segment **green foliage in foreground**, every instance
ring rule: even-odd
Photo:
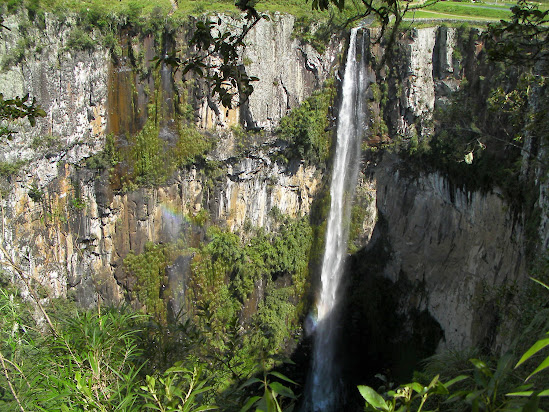
[[[14,287],[1,287],[0,295],[0,411],[133,411],[204,411],[218,408],[214,405],[216,397],[224,402],[223,410],[240,410],[241,406],[257,402],[254,393],[245,390],[248,385],[236,387],[227,394],[217,393],[213,385],[223,367],[222,361],[203,358],[193,349],[201,345],[200,335],[187,333],[188,329],[170,338],[178,339],[180,360],[165,368],[148,368],[147,363],[157,357],[163,346],[150,344],[148,316],[114,308],[98,308],[88,311],[80,311],[66,302],[57,300],[45,309],[53,320],[49,327],[39,325],[33,316],[33,302],[23,302]],[[283,397],[292,400],[295,396],[287,384],[293,382],[280,373],[271,371],[269,380],[264,378],[265,385],[263,397],[281,402]],[[254,373],[263,367],[258,361]],[[189,339],[194,341],[194,345],[183,344]],[[267,377],[267,370],[260,374]],[[248,375],[240,377],[245,381]],[[248,381],[251,385],[255,378]]]
[[[173,293],[166,275],[166,267],[172,264],[179,256],[183,256],[190,261],[190,273],[185,285],[185,302],[179,302],[187,308],[185,318],[192,330],[184,329],[187,336],[198,334],[202,340],[191,352],[201,359],[208,359],[220,365],[216,372],[216,379],[212,386],[219,392],[224,392],[257,372],[258,358],[279,354],[295,345],[294,339],[299,328],[298,321],[304,310],[304,295],[307,287],[309,254],[312,242],[312,230],[306,219],[292,219],[279,215],[274,223],[279,228],[272,234],[260,229],[251,229],[243,235],[245,241],[230,231],[214,226],[208,227],[205,242],[198,245],[190,243],[195,235],[188,234],[188,240],[183,238],[174,243],[155,244],[149,243],[142,254],[129,253],[124,261],[124,269],[135,282],[132,287],[132,294],[152,317],[154,330],[169,330],[172,336],[179,333],[170,326],[171,319],[178,318],[177,314],[170,314],[167,305]],[[169,362],[178,360],[173,354],[151,362],[155,365],[168,366]],[[174,349],[175,342],[161,338],[166,334],[160,334],[161,346]],[[264,361],[264,369],[273,366],[273,361]],[[180,343],[179,346],[192,347],[192,342]]]
[[[430,369],[440,371],[428,384],[423,382],[425,377],[418,373],[414,382],[402,385],[395,389],[381,388],[380,393],[368,386],[358,386],[360,393],[366,402],[366,410],[391,412],[398,411],[419,412],[423,410],[447,410],[498,411],[538,411],[544,398],[549,397],[549,388],[547,378],[549,374],[549,331],[547,331],[519,357],[509,350],[494,363],[473,357],[466,361],[458,356],[447,356],[452,354],[439,354],[427,361],[426,376]],[[549,309],[541,309],[538,315],[545,319],[544,326],[547,327],[549,316]],[[538,283],[549,291],[549,287],[543,283],[534,279]],[[446,377],[451,370],[450,374],[458,372],[458,376]],[[525,371],[526,364],[531,369]]]
[[[196,330],[180,322],[181,329],[154,333],[147,315],[132,313],[126,309],[98,307],[90,311],[80,311],[68,302],[57,300],[45,308],[52,320],[51,326],[39,325],[35,319],[34,304],[21,299],[16,288],[5,281],[0,289],[0,383],[0,411],[200,411],[216,409],[216,404],[224,411],[250,410],[275,411],[289,410],[300,395],[293,390],[297,385],[293,380],[270,368],[274,364],[264,356],[251,357],[252,352],[243,351],[251,367],[247,370],[239,369],[238,363],[232,363],[238,353],[242,362],[241,327],[237,323],[216,339],[223,342],[224,348],[215,344],[216,333],[206,326]],[[493,365],[472,355],[469,361],[448,362],[448,358],[441,359],[437,367],[444,369],[429,381],[419,375],[416,381],[394,389],[386,388],[379,393],[370,387],[360,385],[359,390],[366,401],[366,410],[375,411],[470,410],[495,411],[511,410],[536,411],[542,406],[539,400],[549,396],[546,377],[549,370],[549,333],[544,333],[534,344],[530,344],[520,357],[509,354],[500,357]],[[180,359],[164,367],[155,361],[167,347]],[[228,250],[220,245],[215,247],[218,257],[227,255]],[[160,340],[173,339],[176,345],[170,347],[161,344]],[[233,373],[230,384],[225,383],[228,371]],[[541,314],[547,321],[549,308]],[[457,369],[451,367],[461,363]]]
[[[366,386],[359,386],[359,390],[367,405],[367,410],[376,411],[415,411],[420,412],[425,407],[430,410],[448,410],[452,408],[452,404],[457,404],[459,409],[466,410],[499,411],[506,410],[537,411],[540,401],[540,397],[549,397],[549,389],[536,387],[532,384],[526,383],[532,375],[549,367],[549,358],[542,362],[524,381],[521,385],[508,392],[501,389],[502,384],[512,371],[512,358],[511,354],[506,354],[499,361],[495,370],[490,368],[487,363],[479,359],[471,359],[472,373],[465,375],[460,375],[446,382],[442,382],[438,375],[426,386],[417,382],[401,385],[398,389],[388,391],[383,397],[370,387]],[[522,357],[516,365],[515,369],[535,354],[549,345],[549,331],[547,337],[536,342]],[[455,384],[466,384],[471,380],[471,385],[467,388],[459,390],[453,390]]]
[[[37,104],[35,97],[31,101],[28,94],[22,97],[17,96],[17,97],[9,99],[5,99],[2,93],[0,93],[0,139],[6,139],[11,140],[15,131],[11,128],[11,124],[16,120],[26,118],[33,127],[36,123],[37,118],[46,116],[46,114],[42,108]]]

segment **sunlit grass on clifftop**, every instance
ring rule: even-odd
[[[460,20],[497,21],[509,18],[511,14],[510,8],[515,4],[505,3],[500,3],[494,4],[490,3],[447,1],[439,1],[424,8],[420,8],[411,10],[406,14],[406,19],[447,19]]]
[[[123,16],[136,11],[145,16],[149,15],[155,10],[160,10],[165,14],[177,18],[191,15],[195,16],[212,13],[240,13],[232,0],[209,1],[203,0],[181,0],[177,2],[168,0],[122,0],[118,1],[108,0],[0,0],[0,5],[4,5],[10,13],[25,7],[30,9],[51,12],[80,12],[92,10],[99,10],[104,14],[110,14]],[[257,2],[256,7],[259,12],[279,12],[300,16],[304,15],[321,17],[328,16],[328,12],[319,12],[311,10],[311,4],[303,0],[275,0],[271,2]]]

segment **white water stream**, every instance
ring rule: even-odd
[[[331,197],[331,205],[328,218],[321,278],[321,290],[317,305],[317,320],[314,339],[313,364],[308,386],[308,397],[306,408],[313,411],[328,412],[338,410],[341,402],[339,384],[340,379],[336,363],[335,342],[340,331],[337,310],[339,292],[344,266],[344,259],[347,253],[347,246],[351,204],[358,171],[360,141],[365,129],[365,92],[366,81],[365,68],[363,63],[364,41],[357,42],[358,29],[354,28],[351,32],[342,88],[342,96],[337,125],[337,139],[330,191]]]

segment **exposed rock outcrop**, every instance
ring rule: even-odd
[[[510,204],[500,188],[492,187],[488,190],[468,189],[463,185],[454,184],[452,177],[422,166],[406,167],[402,158],[386,153],[378,163],[376,155],[367,154],[358,192],[367,191],[373,195],[362,207],[371,206],[363,221],[364,233],[373,233],[371,240],[365,237],[361,244],[365,247],[355,260],[370,250],[379,255],[379,247],[387,254],[380,257],[380,267],[373,267],[370,276],[383,276],[391,280],[394,292],[399,294],[397,311],[409,320],[413,314],[425,311],[442,327],[443,335],[438,348],[459,349],[474,346],[502,352],[511,344],[506,333],[512,326],[513,307],[516,303],[516,288],[528,279],[528,255],[525,228],[527,205],[520,212]],[[378,84],[386,83],[388,92],[384,109],[390,136],[398,136],[405,144],[416,144],[433,132],[433,109],[446,105],[452,93],[458,90],[467,70],[471,81],[480,74],[475,60],[482,51],[482,44],[475,30],[460,39],[457,30],[452,28],[411,29],[399,42],[397,53],[398,67],[377,68]],[[461,53],[465,50],[468,54],[469,67],[463,67]],[[544,188],[540,188],[537,205],[543,205]],[[522,164],[532,168],[536,161],[525,158]],[[540,228],[540,239],[547,239],[546,229]],[[380,50],[372,49],[372,56],[379,58]],[[380,113],[373,98],[373,113]],[[373,218],[371,204],[376,204]],[[362,276],[369,276],[365,268]],[[417,161],[405,156],[412,163]]]
[[[505,341],[500,322],[504,321],[505,307],[494,308],[497,294],[504,294],[504,289],[526,280],[526,265],[522,226],[513,212],[497,193],[468,192],[453,187],[441,175],[434,173],[413,177],[403,175],[396,164],[387,159],[377,167],[375,174],[378,211],[386,218],[388,242],[392,252],[383,273],[395,283],[402,275],[415,286],[421,286],[408,296],[407,309],[427,310],[439,323],[444,331],[443,347],[454,349],[476,346],[505,349],[510,342]],[[512,294],[504,298],[512,299]]]
[[[217,136],[218,144],[209,158],[222,164],[215,179],[195,167],[180,171],[161,187],[139,189],[125,193],[115,191],[108,183],[107,171],[101,175],[84,167],[84,160],[103,148],[107,131],[120,134],[138,131],[146,119],[147,94],[155,87],[151,77],[140,80],[128,58],[113,62],[107,51],[98,45],[93,51],[66,51],[71,22],[61,23],[46,17],[46,30],[30,28],[29,33],[42,48],[28,53],[23,62],[0,74],[0,89],[6,95],[32,93],[49,114],[34,129],[24,127],[11,144],[1,146],[0,159],[11,162],[19,158],[26,162],[18,173],[7,178],[8,188],[3,196],[2,241],[15,262],[58,297],[72,293],[86,307],[101,299],[112,302],[121,301],[134,280],[126,277],[120,265],[130,250],[140,253],[147,241],[158,242],[174,239],[187,224],[185,217],[206,209],[212,218],[235,231],[249,224],[270,228],[269,212],[275,208],[290,216],[308,215],[322,179],[318,168],[297,163],[282,166],[269,156],[269,138],[239,155],[232,125],[273,132],[281,119],[328,78],[337,60],[340,45],[334,42],[323,56],[292,37],[294,17],[274,14],[271,21],[261,21],[249,35],[242,62],[247,74],[261,78],[247,104],[238,110],[226,110],[210,97],[210,92],[201,85],[190,91],[198,126]],[[380,272],[393,281],[405,278],[416,290],[401,299],[400,311],[425,310],[440,324],[445,334],[441,347],[457,348],[480,344],[502,349],[506,344],[498,333],[491,293],[525,277],[522,221],[515,217],[495,189],[491,193],[469,192],[453,187],[438,173],[404,176],[396,160],[388,155],[379,165],[366,167],[358,190],[366,211],[355,246],[372,245],[378,239],[377,216],[388,223],[382,231],[391,253]],[[390,134],[410,139],[432,133],[432,110],[445,104],[449,95],[459,87],[462,69],[454,51],[459,39],[453,28],[425,28],[412,30],[399,41],[401,57],[398,67],[377,69],[377,82],[386,84],[385,118]],[[167,70],[159,78],[166,102],[175,108],[180,85],[171,71]],[[0,54],[9,55],[21,38],[16,15],[3,22],[13,30],[0,40]],[[154,40],[149,36],[122,52],[151,57],[154,53]],[[183,43],[184,34],[174,36],[174,48]],[[166,139],[170,139],[170,120],[164,120]],[[547,218],[541,222],[546,242]],[[543,205],[547,190],[544,186],[540,200]]]

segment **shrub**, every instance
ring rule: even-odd
[[[180,252],[180,245],[175,243],[163,244],[155,244],[148,242],[145,246],[145,251],[140,254],[136,254],[131,250],[124,260],[124,266],[126,271],[136,279],[136,283],[133,289],[133,294],[145,308],[147,313],[152,315],[160,322],[164,324],[167,319],[167,310],[168,296],[163,296],[163,289],[167,282],[165,270],[168,265],[172,263]]]
[[[10,177],[17,174],[26,163],[25,161],[21,160],[16,160],[18,161],[10,162],[0,162],[0,176],[5,177]]]
[[[77,27],[72,30],[69,35],[67,41],[67,47],[69,50],[82,51],[90,51],[94,50],[96,46],[96,42],[90,36],[90,35],[83,30]]]
[[[179,130],[179,138],[176,144],[175,151],[175,163],[180,167],[188,166],[194,163],[212,148],[212,144],[208,139],[208,138],[201,133],[193,126],[181,126]]]
[[[289,143],[289,147],[286,151],[286,156],[288,159],[296,157],[301,158],[313,163],[324,163],[328,158],[332,141],[331,120],[329,115],[329,111],[335,92],[334,84],[327,84],[321,91],[313,93],[313,95],[307,99],[298,107],[292,110],[289,115],[281,119],[280,125],[277,133],[281,139]]]

